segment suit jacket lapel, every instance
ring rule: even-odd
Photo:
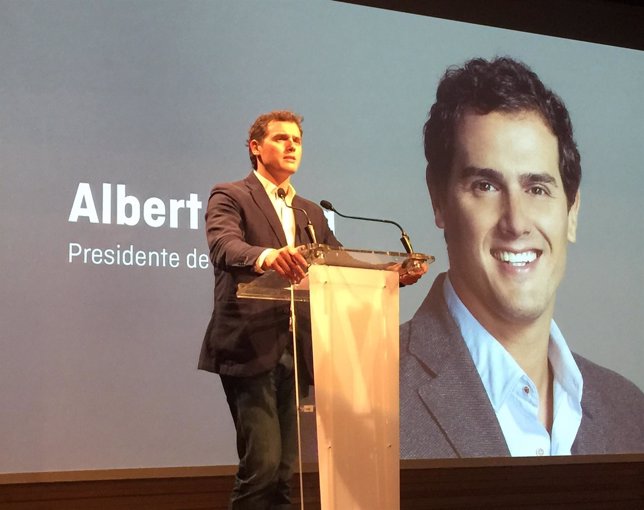
[[[270,228],[278,241],[280,247],[285,246],[287,243],[283,228],[273,205],[261,183],[252,172],[246,179],[247,184],[251,195],[258,208],[258,212],[267,220]]]
[[[571,454],[576,455],[595,454],[601,452],[609,452],[610,448],[607,440],[614,434],[614,430],[606,430],[601,421],[594,418],[601,415],[607,411],[597,406],[601,400],[601,391],[593,384],[596,380],[592,376],[588,376],[584,369],[585,365],[576,355],[575,360],[582,373],[584,384],[582,398],[582,418],[578,432],[571,448]]]
[[[296,245],[303,244],[308,244],[313,242],[308,236],[306,232],[306,227],[308,223],[308,219],[304,213],[298,211],[294,211],[295,217],[296,232],[295,233]],[[296,195],[293,200],[293,206],[301,209],[305,209],[305,202],[300,197]]]
[[[411,322],[410,351],[427,369],[427,377],[418,387],[418,392],[433,418],[445,434],[458,456],[462,457],[483,456],[508,456],[509,452],[493,409],[468,351],[457,327],[448,310],[442,294],[442,284],[445,275],[440,275],[433,285],[429,295]]]

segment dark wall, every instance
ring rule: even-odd
[[[521,0],[440,0],[407,0],[403,1],[383,0],[337,0],[356,4],[497,27],[635,49],[644,50],[644,8],[639,0],[543,0],[539,1]]]
[[[594,463],[582,462],[568,463],[569,459],[559,459],[559,463],[548,465],[525,465],[517,458],[503,466],[494,466],[489,459],[483,466],[472,462],[466,466],[424,466],[422,462],[404,467],[401,471],[401,510],[622,510],[641,509],[644,502],[644,496],[641,483],[644,476],[644,462],[634,460],[621,462],[608,458]],[[0,485],[0,509],[5,510],[122,510],[126,508],[142,510],[223,510],[227,508],[228,495],[233,483],[232,475],[138,478],[132,473],[132,478],[115,480],[97,480]],[[316,471],[303,475],[304,509],[309,510],[320,510],[319,488]],[[299,480],[296,476],[293,481],[293,510],[300,509]]]

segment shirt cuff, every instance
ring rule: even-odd
[[[259,256],[256,261],[254,267],[255,272],[259,273],[260,274],[264,273],[262,266],[265,260],[269,253],[270,253],[275,250],[272,248],[268,248],[263,251]]]

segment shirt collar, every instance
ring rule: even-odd
[[[443,288],[444,297],[451,315],[457,324],[495,411],[499,410],[519,379],[528,377],[515,360],[495,338],[478,322],[459,298],[447,275]],[[555,380],[577,402],[581,401],[583,381],[579,370],[560,330],[553,319],[551,323],[548,357],[551,364]]]
[[[277,195],[277,191],[278,187],[272,182],[257,172],[257,170],[254,170],[254,174],[259,180],[271,200],[275,202],[280,198]],[[296,192],[295,188],[289,183],[287,190],[286,188],[287,194],[285,198],[288,205],[291,205]]]
[[[554,320],[551,323],[548,357],[556,380],[569,395],[573,396],[576,401],[580,402],[582,397],[583,383],[582,375],[566,342],[560,330]]]

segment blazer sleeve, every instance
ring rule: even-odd
[[[209,250],[210,259],[214,267],[226,270],[234,268],[252,268],[256,260],[265,248],[247,243],[244,228],[246,214],[243,205],[232,188],[224,186],[215,186],[212,191],[208,202],[206,214],[206,233]]]

